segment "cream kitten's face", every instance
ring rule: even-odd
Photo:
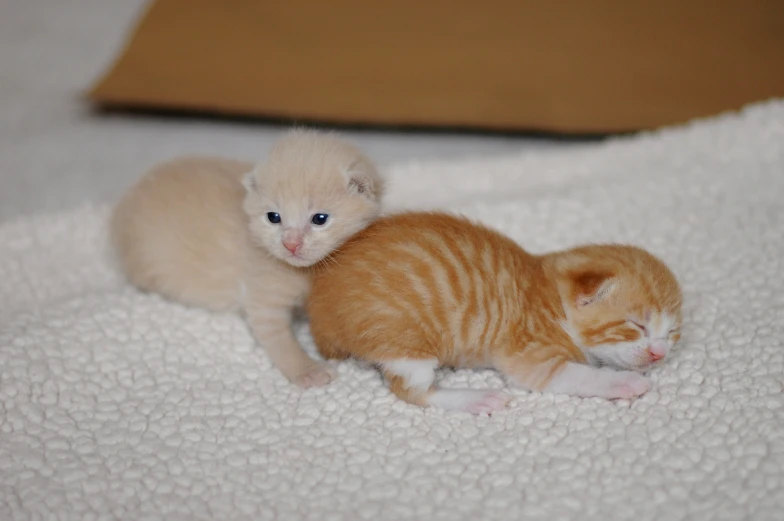
[[[351,163],[327,158],[322,161],[302,162],[292,165],[280,161],[260,167],[247,175],[244,183],[247,191],[244,208],[249,218],[249,226],[253,239],[275,258],[297,267],[308,267],[322,260],[354,234],[368,225],[380,212],[378,179],[370,164],[362,161]]]
[[[682,297],[680,288],[675,278],[663,264],[647,263],[641,271],[631,271],[621,268],[613,273],[590,270],[579,275],[574,281],[577,289],[573,293],[567,311],[569,318],[565,328],[575,342],[583,351],[590,362],[595,365],[605,365],[624,370],[645,371],[665,360],[679,339],[682,320],[681,305]]]

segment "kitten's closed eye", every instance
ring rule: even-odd
[[[642,324],[636,321],[632,320],[628,320],[627,322],[634,325],[636,327],[643,333],[643,335],[647,336],[648,332],[647,328]]]

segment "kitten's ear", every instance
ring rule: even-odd
[[[597,269],[588,269],[572,273],[571,275],[572,289],[572,296],[574,304],[579,308],[598,302],[604,299],[611,293],[615,286],[616,282],[613,273]]]
[[[348,185],[349,191],[357,194],[372,200],[376,200],[380,198],[382,189],[380,177],[374,165],[367,161],[360,160],[355,162],[347,169]]]
[[[242,183],[246,191],[251,193],[256,191],[256,169],[254,169],[246,173],[245,173],[242,179]]]

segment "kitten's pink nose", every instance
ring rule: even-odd
[[[286,249],[292,253],[295,254],[297,250],[302,244],[301,239],[284,239],[283,244]]]
[[[654,343],[650,345],[648,350],[651,362],[655,362],[660,360],[665,357],[666,353],[666,347],[658,343]]]

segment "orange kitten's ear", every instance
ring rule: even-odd
[[[600,301],[607,297],[613,290],[616,282],[611,272],[594,269],[586,269],[586,270],[573,273],[571,276],[572,282],[572,295],[573,301],[577,307],[583,307]]]
[[[372,200],[376,200],[380,197],[382,188],[379,175],[374,166],[366,160],[359,160],[352,163],[347,172],[348,180],[348,189],[352,192]]]

